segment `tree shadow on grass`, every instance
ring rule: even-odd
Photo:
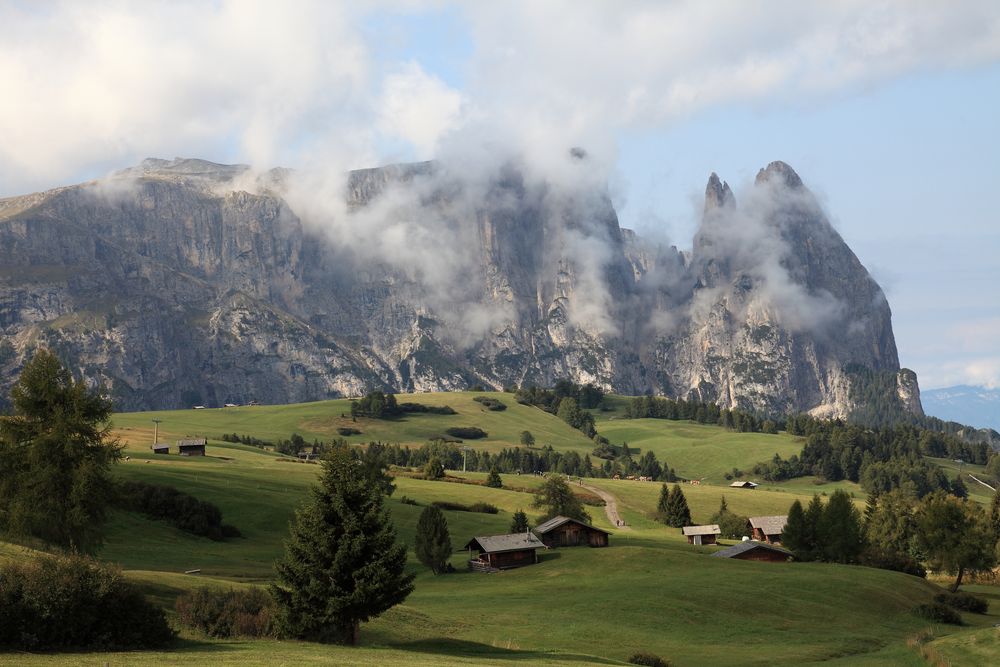
[[[437,638],[398,644],[393,647],[399,650],[483,660],[536,661],[545,659],[572,662],[615,665],[622,662],[598,656],[545,651],[510,649],[465,640]]]

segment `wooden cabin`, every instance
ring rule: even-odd
[[[178,451],[179,455],[184,456],[206,456],[207,438],[195,438],[193,439],[184,439],[177,441]]]
[[[767,562],[787,562],[795,559],[791,551],[767,543],[748,540],[711,554],[714,557]]]
[[[759,542],[765,542],[769,544],[780,544],[782,534],[784,527],[787,522],[787,515],[775,516],[750,517],[749,522],[751,538]]]
[[[689,544],[700,545],[717,544],[717,536],[722,533],[718,524],[706,525],[688,526],[682,527],[682,534],[686,536]]]
[[[492,536],[476,536],[463,547],[470,551],[475,550],[479,553],[478,558],[469,560],[469,568],[478,571],[493,572],[537,563],[537,549],[546,547],[532,532]]]
[[[151,445],[151,447],[153,454],[169,454],[169,445],[166,443],[158,443]]]
[[[752,489],[756,488],[759,484],[749,481],[735,481],[728,485],[732,488],[741,488]]]
[[[573,546],[579,546],[604,547],[608,546],[610,533],[582,521],[562,516],[557,516],[536,527],[532,532],[539,537],[545,546],[551,548]]]

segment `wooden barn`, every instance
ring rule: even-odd
[[[788,550],[767,543],[748,540],[711,554],[713,557],[728,558],[740,560],[745,560],[771,562],[787,562],[794,559],[794,555]]]
[[[195,438],[193,439],[184,439],[177,441],[178,453],[182,456],[206,456],[206,438]]]
[[[752,489],[756,488],[759,484],[749,481],[735,481],[728,485],[732,488],[741,488]]]
[[[158,443],[151,445],[151,447],[153,454],[169,454],[169,445],[166,443]]]
[[[750,517],[749,522],[751,537],[754,540],[771,544],[780,544],[782,534],[784,527],[787,522],[787,515],[775,516]]]
[[[534,534],[539,537],[544,545],[550,548],[570,546],[580,546],[603,547],[608,546],[610,533],[581,521],[562,516],[556,516],[533,529]]]
[[[537,563],[537,549],[546,547],[534,534],[528,533],[522,533],[492,536],[476,536],[463,547],[470,551],[475,550],[479,552],[478,558],[469,560],[469,569],[486,572],[514,568]]]
[[[689,544],[700,545],[717,544],[717,536],[722,533],[719,525],[708,525],[686,526],[682,528],[682,534],[686,536]]]

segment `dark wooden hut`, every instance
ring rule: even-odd
[[[166,443],[158,443],[151,445],[151,447],[153,454],[169,454],[169,445]]]
[[[688,544],[700,545],[717,544],[717,536],[722,533],[719,525],[711,524],[711,525],[686,526],[682,528],[682,534],[687,537]]]
[[[557,516],[536,527],[533,531],[541,540],[544,545],[551,548],[570,546],[580,546],[603,547],[608,546],[610,533],[582,521],[562,516]]]
[[[773,516],[751,517],[748,519],[752,539],[761,542],[765,542],[769,544],[780,544],[782,532],[787,521],[787,515]]]
[[[714,557],[770,562],[787,562],[794,559],[794,555],[788,550],[767,543],[748,540],[711,554]]]
[[[184,439],[177,441],[178,451],[179,455],[184,456],[206,456],[206,446],[207,440],[204,438],[195,438],[193,439]]]
[[[479,553],[478,558],[469,560],[470,569],[481,571],[496,571],[538,563],[536,550],[545,546],[537,537],[529,532],[494,536],[476,536],[463,547],[470,551],[475,550]]]

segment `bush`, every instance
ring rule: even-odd
[[[24,651],[74,649],[119,650],[163,647],[173,641],[174,633],[167,623],[163,611],[148,601],[131,582],[125,579],[119,568],[79,556],[58,557],[43,555],[29,561],[0,565],[0,647]]]
[[[363,433],[359,429],[348,427],[338,427],[337,431],[339,435],[344,436],[359,435]]]
[[[489,410],[492,411],[503,411],[507,409],[506,404],[499,400],[491,397],[479,396],[473,398],[473,400],[481,404]]]
[[[908,555],[886,549],[870,548],[862,554],[861,564],[870,567],[901,572],[926,579],[926,569],[917,561]]]
[[[955,610],[944,604],[936,602],[917,605],[912,611],[914,614],[929,621],[957,625],[962,625],[961,615]]]
[[[647,667],[670,667],[670,662],[654,654],[644,653],[635,653],[627,659],[630,664],[641,665]]]
[[[275,621],[276,605],[273,599],[264,589],[255,587],[242,590],[222,590],[202,587],[177,597],[175,609],[182,624],[209,637],[218,638],[248,637],[253,638],[277,636]]]
[[[454,415],[458,413],[448,405],[442,406],[429,406],[418,403],[406,402],[408,403],[401,403],[397,406],[400,413],[424,413],[442,415]]]
[[[477,502],[470,505],[466,505],[459,503],[448,501],[435,501],[430,504],[443,510],[495,514],[499,513],[499,508],[491,504],[482,502]]]
[[[479,439],[487,437],[488,433],[477,427],[453,427],[446,429],[445,433],[456,438],[471,439]]]
[[[222,514],[218,507],[211,503],[199,500],[173,487],[133,481],[126,481],[119,484],[117,503],[122,509],[139,512],[153,519],[166,520],[182,531],[220,541],[228,537],[238,537],[242,534],[234,526],[222,524]]]
[[[980,614],[987,614],[989,607],[989,602],[986,600],[967,593],[956,593],[944,592],[934,596],[934,602],[946,605],[954,609]]]
[[[408,497],[404,495],[399,498],[400,502],[406,505],[417,506],[419,505],[417,501]]]

